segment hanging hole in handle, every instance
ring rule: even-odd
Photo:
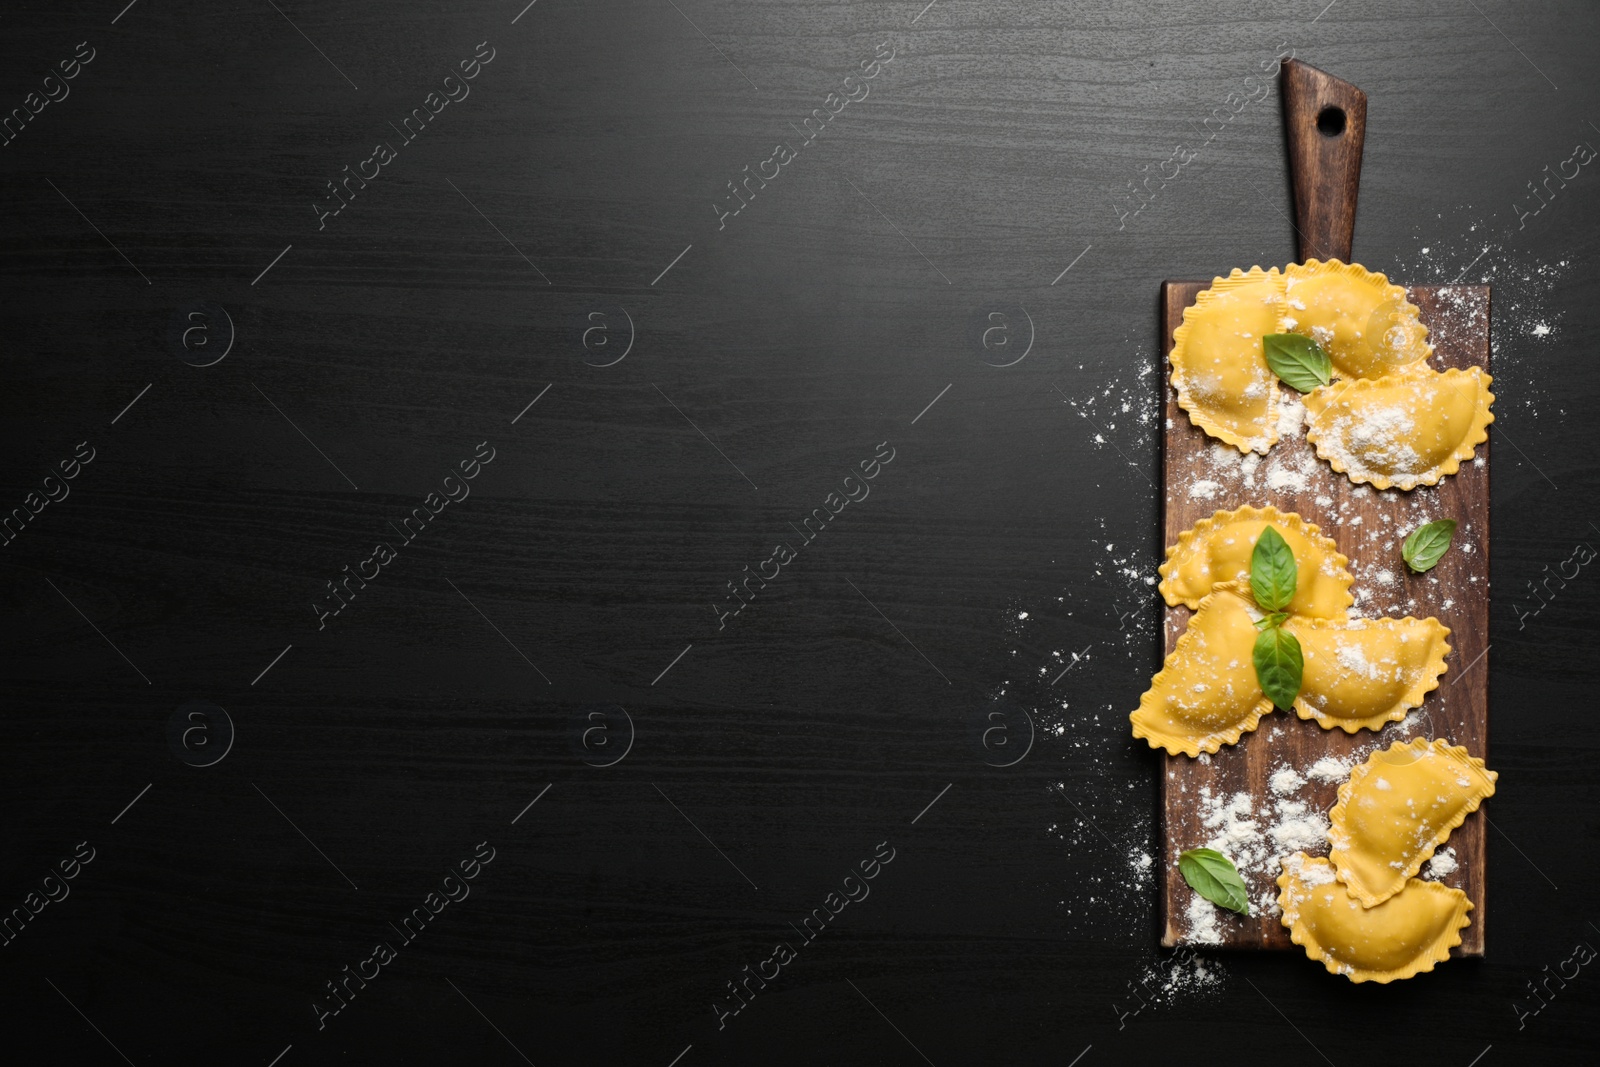
[[[1331,105],[1322,109],[1317,116],[1316,122],[1318,130],[1326,137],[1336,137],[1342,134],[1346,127],[1346,112],[1341,108]]]

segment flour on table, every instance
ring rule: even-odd
[[[1275,881],[1281,870],[1281,860],[1298,851],[1317,852],[1326,851],[1328,824],[1325,811],[1313,809],[1307,801],[1288,797],[1291,783],[1305,781],[1294,769],[1286,768],[1275,774],[1276,785],[1270,797],[1258,798],[1243,790],[1230,794],[1214,794],[1209,786],[1201,786],[1199,808],[1202,826],[1211,836],[1203,845],[1224,854],[1234,863],[1249,890],[1252,912],[1272,916],[1279,914]]]
[[[1353,764],[1348,761],[1342,761],[1333,757],[1322,757],[1315,762],[1308,771],[1307,776],[1315,781],[1326,782],[1341,781],[1348,777]]]
[[[1291,795],[1299,790],[1305,784],[1305,779],[1297,772],[1293,768],[1285,766],[1274,772],[1269,781],[1270,788],[1280,796]]]
[[[1431,881],[1442,880],[1457,870],[1459,865],[1457,858],[1452,848],[1447,847],[1437,851],[1423,868],[1419,875],[1422,879]]]
[[[1222,944],[1222,938],[1217,907],[1196,893],[1192,898],[1186,910],[1187,932],[1186,941],[1197,944]]]

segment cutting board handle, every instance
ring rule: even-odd
[[[1291,58],[1283,63],[1280,78],[1292,186],[1297,223],[1299,259],[1303,262],[1311,258],[1350,261],[1366,120],[1366,95],[1358,87]]]

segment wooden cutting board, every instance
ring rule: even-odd
[[[1324,756],[1359,764],[1370,751],[1419,736],[1449,740],[1486,759],[1489,598],[1489,443],[1479,444],[1475,459],[1434,487],[1381,491],[1356,486],[1317,457],[1301,433],[1280,440],[1265,457],[1249,462],[1193,426],[1163,374],[1164,408],[1164,543],[1174,544],[1180,533],[1214,512],[1249,504],[1296,512],[1335,540],[1350,561],[1361,615],[1436,617],[1451,630],[1447,673],[1407,722],[1349,735],[1277,710],[1263,718],[1260,728],[1206,759],[1162,755],[1163,945],[1193,944],[1186,912],[1195,896],[1178,873],[1178,853],[1205,845],[1222,831],[1203,822],[1221,799],[1248,793],[1263,835],[1288,800],[1326,814],[1343,780],[1309,780],[1290,795],[1275,794],[1269,783],[1273,772],[1285,766],[1304,772]],[[1282,84],[1301,258],[1349,258],[1365,120],[1365,94],[1322,72],[1290,59],[1283,67]],[[1490,366],[1490,290],[1484,286],[1420,286],[1407,289],[1435,348],[1433,368]],[[1475,907],[1456,955],[1481,956],[1485,950],[1485,814],[1480,809],[1449,837],[1458,868],[1442,881],[1465,891]],[[1221,934],[1220,948],[1294,949],[1278,919],[1257,908],[1246,918],[1207,905]],[[1436,518],[1455,518],[1459,524],[1451,550],[1428,575],[1411,575],[1401,559],[1400,541],[1416,526]],[[1164,352],[1185,310],[1210,281],[1167,281],[1162,290]],[[1253,902],[1275,889],[1276,861],[1243,872]],[[1182,606],[1165,609],[1164,654],[1171,653],[1192,612]],[[1280,384],[1285,400],[1297,395]],[[1341,117],[1322,115],[1331,106]]]

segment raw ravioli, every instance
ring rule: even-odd
[[[1331,973],[1342,975],[1354,982],[1388,982],[1413,977],[1448,959],[1450,949],[1461,943],[1460,931],[1471,923],[1466,914],[1473,908],[1464,891],[1412,878],[1400,892],[1372,908],[1364,908],[1347,893],[1328,860],[1299,852],[1283,860],[1284,871],[1277,880],[1282,924],[1291,931],[1291,939]]]
[[[1285,538],[1299,566],[1296,592],[1287,609],[1292,614],[1318,618],[1343,618],[1354,599],[1349,589],[1353,581],[1346,556],[1340,554],[1333,540],[1321,534],[1319,528],[1293,513],[1280,513],[1277,509],[1246,506],[1227,512],[1218,512],[1181,534],[1177,543],[1168,549],[1166,562],[1160,567],[1160,590],[1169,605],[1183,604],[1193,609],[1218,584],[1233,582],[1248,583],[1252,549],[1263,528],[1270,524]]]
[[[1394,487],[1409,490],[1418,485],[1434,485],[1444,477],[1455,473],[1487,437],[1487,425],[1493,421],[1491,378],[1478,367],[1440,372],[1418,365],[1381,379],[1340,382],[1306,394],[1307,438],[1321,458],[1356,483],[1369,483],[1379,490]]]
[[[1204,597],[1185,631],[1130,717],[1134,736],[1174,755],[1196,756],[1201,752],[1214,753],[1225,744],[1235,744],[1244,733],[1256,729],[1262,716],[1273,709],[1257,681],[1252,655],[1256,634],[1252,605],[1230,587],[1222,587]]]
[[[1235,268],[1228,278],[1216,278],[1211,288],[1198,294],[1195,304],[1185,310],[1182,324],[1174,332],[1174,347],[1170,355],[1173,381],[1179,404],[1204,431],[1243,452],[1267,452],[1277,440],[1278,381],[1266,363],[1262,338],[1277,331],[1282,305],[1282,278],[1276,268],[1264,272],[1255,266],[1247,274]]]
[[[1362,905],[1371,908],[1399,892],[1456,828],[1494,792],[1497,773],[1486,768],[1484,761],[1470,756],[1465,748],[1419,737],[1408,744],[1400,742],[1369,757],[1339,789],[1338,801],[1330,814],[1330,858],[1339,879]]]
[[[1284,625],[1300,642],[1304,661],[1301,690],[1294,707],[1301,719],[1314,720],[1326,729],[1340,728],[1351,734],[1360,729],[1381,729],[1387,722],[1400,722],[1409,710],[1420,705],[1427,693],[1438,687],[1438,679],[1446,670],[1445,658],[1452,647],[1445,641],[1451,631],[1434,618],[1319,620],[1291,618]]]
[[[1403,287],[1391,285],[1383,274],[1370,272],[1358,264],[1311,260],[1303,264],[1291,264],[1284,271],[1284,309],[1278,331],[1312,337],[1329,355],[1337,378],[1378,378],[1400,368],[1423,361],[1433,353],[1426,341],[1427,329],[1420,324],[1418,308],[1408,301]]]

